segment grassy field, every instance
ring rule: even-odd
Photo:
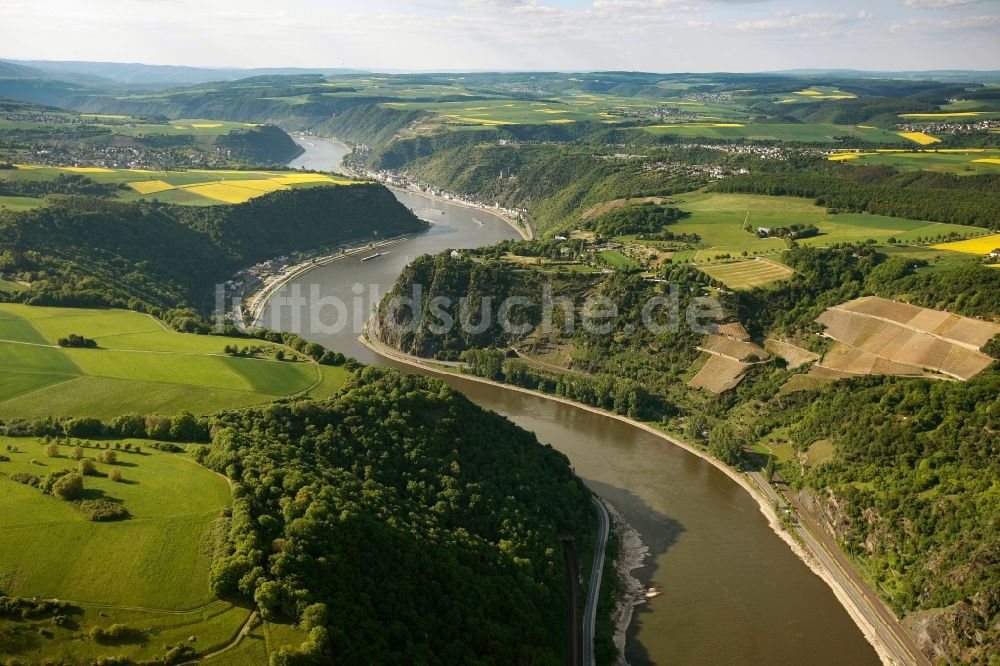
[[[598,94],[577,90],[549,96],[544,100],[524,100],[501,96],[491,99],[432,101],[435,96],[470,95],[459,87],[419,86],[423,93],[416,89],[401,93],[398,87],[381,88],[373,81],[370,93],[420,98],[413,101],[396,101],[382,103],[385,108],[420,110],[433,114],[433,119],[447,127],[466,127],[485,128],[515,124],[558,124],[582,121],[616,123],[625,119],[620,112],[636,112],[655,108],[682,111],[706,122],[741,120],[747,116],[739,104],[723,104],[637,96],[633,97]]]
[[[812,87],[796,92],[790,95],[783,93],[774,98],[775,102],[781,104],[807,103],[828,100],[856,99],[857,95],[839,90],[835,88],[824,86],[812,86]]]
[[[918,272],[938,272],[951,269],[960,264],[978,263],[978,259],[967,254],[935,249],[927,246],[887,246],[879,248],[879,252],[890,256],[900,256],[925,261],[929,264],[918,269]]]
[[[980,149],[968,150],[947,150],[899,151],[886,151],[862,153],[843,153],[830,156],[830,160],[847,161],[851,164],[868,164],[892,166],[901,170],[913,170],[917,169],[953,173],[960,175],[993,174],[1000,174],[1000,151]]]
[[[653,125],[644,127],[640,130],[659,135],[665,134],[678,136],[732,139],[770,140],[833,143],[836,137],[853,137],[884,144],[901,144],[906,141],[895,133],[872,127],[863,127],[850,125],[767,123],[698,123],[688,123]]]
[[[212,601],[208,583],[208,555],[201,546],[202,536],[231,500],[227,481],[182,456],[153,450],[146,442],[135,442],[143,446],[143,453],[119,452],[117,465],[96,464],[103,477],[85,477],[86,499],[108,499],[122,503],[131,514],[127,520],[99,523],[86,521],[72,505],[6,478],[0,479],[0,534],[5,545],[0,551],[0,586],[10,594],[62,599],[80,602],[184,611]],[[3,473],[28,472],[40,476],[55,470],[76,468],[68,446],[61,447],[60,457],[46,458],[41,440],[33,438],[0,438],[0,447],[12,461],[0,463]],[[114,467],[123,474],[125,482],[113,482],[105,476]],[[96,456],[95,448],[84,448],[87,458]],[[68,544],[72,544],[72,557],[67,557]]]
[[[308,187],[355,184],[359,181],[321,174],[290,171],[192,170],[180,171],[157,171],[113,169],[94,167],[41,167],[33,165],[18,165],[16,169],[0,170],[0,180],[48,180],[63,174],[77,173],[100,183],[112,183],[126,186],[118,196],[124,200],[151,199],[183,205],[214,205],[228,203],[241,203],[277,190]],[[0,197],[0,206],[9,198],[11,207],[28,208],[44,205],[44,200],[21,197]]]
[[[56,626],[49,620],[0,620],[0,658],[16,657],[27,663],[90,664],[102,657],[127,657],[135,661],[161,659],[169,645],[186,644],[206,654],[229,644],[250,616],[250,608],[212,597],[208,583],[212,549],[228,529],[220,514],[232,501],[227,480],[193,462],[184,454],[155,451],[146,440],[127,442],[141,447],[141,452],[119,450],[116,465],[96,463],[100,475],[85,478],[86,498],[121,502],[131,515],[117,522],[87,522],[73,505],[5,477],[20,471],[42,476],[50,471],[77,467],[68,445],[60,446],[59,457],[47,457],[41,439],[0,437],[0,448],[11,461],[0,462],[0,570],[0,590],[20,597],[54,598],[72,603],[78,608],[66,626]],[[266,663],[268,654],[286,645],[297,645],[306,637],[293,626],[264,624],[254,629],[259,640],[244,640],[229,652],[210,663]],[[120,623],[137,631],[133,639],[105,646],[88,637],[91,629]],[[101,445],[125,445],[124,441],[106,442],[74,440],[92,460]],[[115,483],[106,476],[112,468],[122,473],[124,481]]]
[[[601,252],[600,255],[602,259],[615,268],[619,269],[628,268],[633,268],[638,267],[636,263],[621,253],[615,250],[607,250]]]
[[[128,412],[174,414],[183,410],[204,413],[247,406],[306,391],[315,391],[319,397],[331,395],[343,384],[347,374],[342,368],[322,367],[312,363],[271,360],[275,347],[266,343],[213,336],[196,336],[164,330],[158,322],[143,314],[117,310],[91,310],[0,304],[0,418],[39,418],[53,415],[110,417]],[[55,341],[72,333],[97,340],[99,349],[65,349],[54,346]],[[223,349],[227,344],[263,346],[266,356],[261,358],[241,358],[224,355]]]
[[[953,232],[965,236],[976,236],[988,233],[979,228],[864,214],[828,214],[825,209],[804,198],[695,192],[671,198],[671,205],[690,212],[690,216],[670,226],[672,233],[698,234],[701,239],[700,248],[693,256],[693,261],[704,262],[727,256],[733,257],[774,254],[786,249],[786,242],[778,238],[760,238],[749,229],[761,227],[773,228],[798,224],[813,224],[821,230],[818,236],[798,240],[801,245],[825,246],[845,242],[862,242],[871,239],[882,244],[893,238],[902,243],[933,240]],[[690,256],[678,253],[673,260],[681,261]]]
[[[731,288],[736,289],[748,289],[791,277],[793,269],[776,262],[766,259],[754,259],[746,261],[700,267],[702,271]]]
[[[0,211],[7,210],[16,211],[27,210],[44,206],[46,203],[44,199],[33,197],[12,196],[0,195]]]

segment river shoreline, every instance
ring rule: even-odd
[[[898,662],[892,658],[890,650],[882,642],[875,627],[867,620],[847,591],[843,589],[834,576],[806,546],[790,534],[778,516],[772,501],[758,488],[750,476],[739,472],[700,449],[673,437],[646,423],[596,407],[531,389],[499,382],[469,374],[450,373],[435,366],[432,360],[419,358],[396,350],[368,336],[366,323],[365,333],[358,337],[358,341],[374,353],[404,364],[440,375],[456,375],[469,380],[531,395],[573,406],[586,411],[623,422],[654,435],[700,458],[717,468],[747,492],[756,502],[761,513],[767,520],[772,530],[809,569],[829,586],[837,599],[874,649],[884,666],[899,666]]]
[[[615,592],[615,608],[612,619],[615,627],[613,638],[613,642],[618,651],[617,666],[629,666],[625,652],[627,640],[627,632],[633,616],[635,607],[645,602],[647,591],[643,583],[632,575],[632,571],[645,566],[645,560],[649,554],[649,547],[643,543],[640,533],[632,526],[618,509],[605,499],[604,503],[612,519],[613,528],[619,540],[619,551],[614,563],[615,570],[618,577],[618,588]]]
[[[333,254],[318,257],[296,264],[292,264],[275,280],[263,286],[261,290],[251,293],[248,302],[247,309],[252,318],[251,327],[258,327],[261,319],[272,296],[289,282],[308,273],[313,269],[323,267],[342,259],[353,257],[366,251],[387,247],[417,236],[416,232],[379,240],[369,240],[366,244],[347,247]]]
[[[416,186],[401,187],[389,184],[376,177],[371,179],[384,185],[391,190],[396,190],[424,197],[431,200],[476,210],[489,214],[501,220],[510,226],[525,240],[533,240],[535,236],[534,227],[527,220],[523,226],[516,220],[510,218],[485,205],[476,204],[465,201],[448,192],[443,196],[427,192]],[[336,172],[356,178],[371,178],[371,176],[359,172],[349,167],[342,160],[337,166]],[[345,148],[350,148],[349,144],[335,137],[330,136],[326,137],[315,136],[311,138],[334,142]],[[305,141],[307,135],[299,135],[299,139]],[[354,151],[348,151],[348,155]]]
[[[436,201],[479,211],[493,216],[501,220],[510,226],[521,236],[523,240],[534,240],[534,235],[533,227],[529,224],[525,227],[519,224],[515,221],[489,207],[473,204],[454,198],[432,194],[414,187],[401,188],[397,186],[385,186],[392,190],[399,190],[411,194],[418,195]]]

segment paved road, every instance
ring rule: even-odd
[[[607,540],[609,533],[609,518],[607,510],[602,501],[595,496],[591,498],[598,511],[599,525],[598,540],[595,548],[593,565],[591,573],[587,599],[583,617],[583,666],[592,666],[596,663],[594,655],[594,637],[597,608],[600,592]]]
[[[836,583],[851,599],[868,624],[874,628],[881,642],[895,663],[905,666],[931,666],[930,662],[919,649],[913,639],[901,625],[895,616],[868,586],[831,537],[800,504],[796,494],[779,482],[780,493],[759,474],[755,471],[752,476],[770,499],[783,506],[785,498],[791,503],[802,523],[793,528],[806,546],[821,563],[824,569],[830,572]]]

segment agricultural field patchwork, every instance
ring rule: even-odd
[[[834,143],[838,137],[852,137],[883,144],[902,144],[905,140],[895,133],[878,128],[849,125],[816,124],[762,123],[682,123],[680,124],[645,126],[636,131],[688,137],[700,137],[726,139],[793,141],[825,143]]]
[[[275,345],[249,340],[183,334],[163,329],[159,323],[147,315],[126,311],[36,307],[0,303],[0,418],[38,418],[49,415],[110,417],[127,412],[173,414],[186,410],[201,414],[242,407],[316,389],[323,395],[332,395],[343,383],[347,373],[341,368],[317,365],[308,361],[274,361]],[[57,340],[73,333],[95,339],[98,349],[61,348],[55,345]],[[258,358],[228,356],[222,350],[229,344],[240,346],[256,345],[263,348]]]
[[[288,171],[211,170],[155,171],[116,169],[97,167],[41,167],[33,165],[17,165],[14,169],[0,171],[0,179],[25,180],[45,180],[54,178],[63,173],[79,173],[99,183],[109,183],[127,186],[118,197],[126,200],[151,199],[184,205],[214,205],[226,203],[241,203],[274,191],[296,188],[355,184],[362,181],[323,174]],[[25,197],[0,197],[0,208],[6,204],[13,208],[23,209],[45,205],[45,200]]]
[[[869,164],[891,166],[901,170],[923,170],[952,173],[959,175],[1000,174],[1000,151],[993,149],[932,149],[926,150],[881,150],[873,152],[848,152],[831,154],[828,159],[832,161],[846,161],[852,164]]]
[[[951,233],[961,237],[983,236],[989,232],[977,227],[939,223],[877,215],[843,213],[830,215],[825,209],[804,198],[701,192],[696,192],[670,198],[670,204],[692,214],[669,226],[670,231],[677,234],[697,234],[701,240],[692,260],[701,263],[750,255],[778,254],[788,248],[785,239],[771,237],[760,238],[754,229],[787,227],[793,224],[813,224],[819,229],[819,235],[796,240],[800,245],[827,246],[838,243],[874,241],[885,244],[891,240],[900,243],[925,242],[948,238]],[[675,255],[675,262],[682,258]]]

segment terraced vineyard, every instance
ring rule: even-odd
[[[741,382],[746,371],[752,363],[769,358],[769,354],[766,350],[742,337],[735,328],[726,331],[730,335],[708,334],[699,349],[708,355],[707,361],[688,383],[692,387],[705,389],[713,393],[721,393],[733,388]]]
[[[932,376],[968,380],[993,363],[994,359],[979,350],[994,336],[1000,333],[1000,324],[970,318],[875,297],[863,297],[825,311],[816,321],[826,327],[825,335],[838,342],[824,357],[820,365],[829,370],[849,374],[890,374],[906,376]]]

